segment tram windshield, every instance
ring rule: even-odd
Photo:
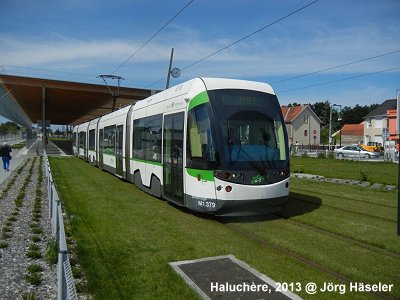
[[[226,89],[218,90],[208,91],[209,99],[211,104],[217,144],[219,163],[222,169],[250,169],[255,167],[260,168],[277,168],[286,167],[288,163],[287,135],[279,104],[275,95],[249,90]]]

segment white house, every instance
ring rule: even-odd
[[[364,117],[364,144],[367,144],[369,142],[376,142],[384,144],[383,135],[386,132],[388,132],[388,119],[387,110],[395,110],[397,107],[396,99],[390,99],[385,101],[379,106],[370,113]]]
[[[289,143],[297,144],[296,142],[300,145],[319,145],[320,141],[321,125],[321,121],[309,105],[303,105],[299,106],[294,106],[292,107],[282,106],[281,109],[286,125],[288,133]]]

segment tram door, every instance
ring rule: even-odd
[[[99,167],[103,168],[103,156],[104,144],[103,129],[100,129],[99,132],[99,150],[98,154],[99,156],[98,161]]]
[[[163,183],[164,195],[168,198],[175,200],[175,201],[183,204],[184,199],[183,194],[183,141],[184,119],[184,113],[181,112],[170,115],[166,115],[164,118],[163,146]]]
[[[123,125],[119,125],[116,129],[116,149],[115,153],[116,157],[116,174],[122,176],[123,176],[123,153],[122,155],[123,149]]]

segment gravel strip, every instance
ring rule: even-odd
[[[371,184],[370,182],[366,181],[351,180],[347,179],[328,178],[323,176],[310,174],[300,173],[293,173],[292,172],[291,177],[295,177],[297,178],[314,180],[333,183],[340,184],[353,185],[357,185],[363,187],[369,187],[373,189],[385,190],[386,191],[392,191],[396,190],[397,186],[379,184],[377,183]]]
[[[41,217],[38,223],[43,231],[40,235],[41,241],[34,243],[32,240],[33,233],[31,228],[34,205],[36,194],[40,157],[36,157],[31,178],[25,189],[25,195],[18,213],[15,217],[15,221],[9,222],[10,218],[16,210],[16,205],[15,200],[18,196],[32,165],[33,157],[32,157],[26,165],[26,160],[20,165],[23,166],[22,172],[18,175],[17,170],[12,172],[8,179],[0,185],[0,192],[4,190],[15,175],[17,175],[16,180],[7,193],[0,201],[0,243],[8,243],[7,247],[0,249],[0,299],[20,299],[23,294],[34,294],[37,299],[56,299],[56,265],[50,265],[44,258],[48,242],[52,239],[51,234],[51,226],[49,218],[48,202],[46,198],[47,193],[46,182],[44,175],[41,187],[42,194],[41,209]],[[36,286],[27,282],[26,277],[28,273],[27,267],[32,264],[36,264],[41,266],[43,270],[41,273],[41,283]],[[37,259],[28,258],[26,254],[28,247],[36,243],[43,258]],[[9,227],[9,239],[2,236],[5,227]]]

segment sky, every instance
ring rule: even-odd
[[[38,0],[34,1],[18,0],[0,0],[0,74],[14,75],[90,83],[105,84],[97,75],[108,74],[123,76],[122,86],[152,89],[164,89],[171,51],[174,47],[173,67],[181,68],[181,77],[171,79],[171,87],[195,77],[225,77],[266,82],[272,85],[282,106],[295,102],[303,104],[325,101],[344,106],[369,105],[396,97],[396,90],[400,89],[400,0],[320,0],[316,2],[299,0],[175,0],[110,0]],[[311,3],[305,9],[292,13]],[[118,83],[111,80],[110,84]]]

